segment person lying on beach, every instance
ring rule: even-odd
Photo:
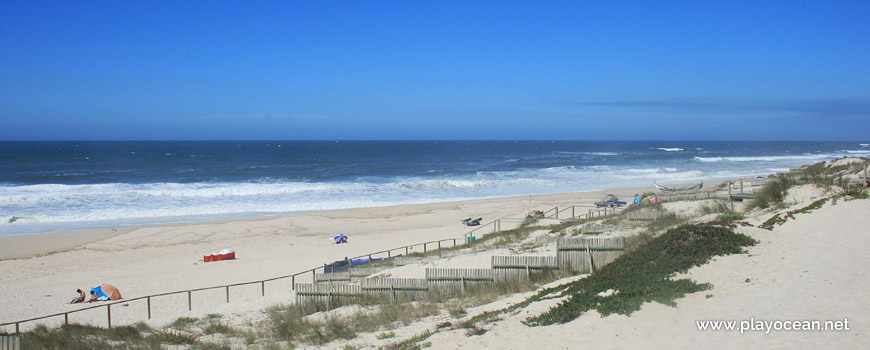
[[[84,302],[86,297],[85,293],[80,289],[75,290],[81,295],[78,296],[71,300],[70,304],[80,303]]]
[[[98,296],[96,292],[92,291],[90,293],[92,298],[87,301],[89,303],[99,301],[105,301],[110,299],[108,297]]]

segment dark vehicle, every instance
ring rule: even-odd
[[[617,207],[626,206],[627,202],[619,200],[616,196],[612,194],[608,194],[603,200],[595,203],[596,207]]]

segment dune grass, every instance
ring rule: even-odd
[[[729,205],[728,205],[727,201],[723,200],[715,200],[710,203],[702,205],[698,208],[698,214],[702,216],[712,214],[719,214],[727,212],[731,210]]]
[[[765,209],[770,207],[781,208],[784,204],[783,202],[788,189],[796,185],[797,181],[793,176],[787,175],[773,176],[762,188],[760,191],[756,192],[754,198],[749,204],[748,209],[756,208]]]

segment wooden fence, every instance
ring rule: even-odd
[[[223,291],[226,303],[230,303],[231,289],[244,286],[259,286],[261,296],[265,296],[267,282],[276,283],[280,280],[289,279],[289,283],[285,282],[293,290],[300,284],[296,283],[297,277],[303,277],[310,273],[312,283],[317,280],[316,271],[324,267],[319,266],[302,272],[261,280],[163,293],[100,303],[101,304],[59,313],[10,322],[0,323],[0,328],[14,325],[15,333],[20,333],[21,325],[37,321],[62,317],[64,324],[70,324],[70,315],[105,307],[106,315],[106,324],[108,328],[112,328],[112,306],[123,304],[130,306],[135,303],[141,303],[148,319],[152,319],[152,299],[174,296],[187,296],[188,311],[193,311],[193,292],[197,293],[209,291]],[[505,219],[496,220],[475,229],[465,235],[464,239],[451,238],[415,244],[371,253],[350,258],[348,260],[362,259],[366,258],[371,262],[376,255],[387,260],[403,253],[405,255],[395,261],[396,265],[403,263],[417,263],[431,258],[406,257],[414,247],[421,247],[424,254],[430,249],[441,249],[448,244],[452,247],[456,247],[458,239],[464,244],[473,233],[485,227],[492,226],[494,232],[500,232],[502,222],[509,223],[521,223],[522,219]],[[567,209],[571,210],[571,218],[588,218],[596,215],[603,216],[616,211],[608,211],[608,208],[597,210],[590,209],[586,214],[577,214],[574,205],[560,209],[556,207],[547,211],[548,215],[556,219],[565,218]],[[460,276],[463,287],[466,281],[477,281],[478,276],[469,276],[465,278]]]
[[[349,272],[352,279],[358,279],[376,274],[382,271],[393,268],[394,266],[384,265],[382,266],[372,266],[354,267],[349,269]]]
[[[525,278],[530,278],[532,271],[547,270],[553,270],[561,268],[557,257],[531,256],[493,256],[491,259],[491,268],[495,271],[497,278],[502,280],[511,279],[515,280]]]
[[[622,228],[620,225],[612,225],[592,223],[587,223],[581,226],[581,234],[597,234],[616,231]]]
[[[363,294],[360,285],[350,284],[336,285],[318,284],[300,283],[295,285],[296,297],[296,303],[300,305],[306,305],[313,302],[324,304],[327,309],[352,302],[352,299],[361,297]]]
[[[339,284],[346,284],[352,281],[352,275],[350,271],[345,272],[321,273],[316,273],[314,281],[316,283]]]
[[[126,306],[141,305],[147,320],[152,318],[152,300],[159,300],[163,298],[186,297],[187,305],[187,311],[193,311],[193,294],[216,294],[208,292],[217,292],[225,298],[226,303],[231,303],[231,289],[250,286],[258,286],[260,296],[266,296],[267,281],[273,289],[275,284],[279,285],[285,283],[284,287],[276,287],[286,291],[288,285],[290,290],[295,290],[297,278],[304,279],[309,273],[312,281],[317,281],[316,272],[324,267],[319,266],[314,268],[291,274],[262,280],[177,291],[123,299],[117,301],[101,302],[100,304],[69,311],[21,320],[12,322],[0,323],[0,329],[7,326],[14,326],[14,333],[20,333],[21,325],[42,320],[62,318],[64,325],[70,324],[70,315],[93,312],[94,309],[105,308],[106,322],[107,328],[112,328],[113,324],[112,316],[113,306]],[[449,238],[436,241],[430,241],[362,255],[348,259],[350,260],[367,258],[370,262],[374,256],[386,255],[386,259],[400,255],[402,251],[406,254],[415,247],[421,247],[424,253],[431,248],[441,248],[445,246],[455,247],[460,239]],[[280,281],[285,279],[289,280],[289,283]]]
[[[7,336],[3,335],[5,336],[0,336],[0,350],[20,350],[20,336]]]
[[[424,279],[414,278],[367,278],[361,280],[361,286],[362,290],[366,295],[370,295],[381,298],[385,297],[389,297],[392,302],[399,300],[414,300],[427,297],[429,290],[428,281]]]
[[[426,268],[425,273],[426,279],[431,287],[439,291],[448,291],[459,290],[464,293],[469,282],[473,283],[486,282],[492,282],[496,280],[496,275],[493,269],[469,269],[447,268]]]
[[[666,214],[666,211],[652,210],[634,210],[625,212],[622,214],[630,221],[652,221]]]
[[[559,263],[569,267],[581,273],[591,273],[602,266],[608,264],[617,258],[622,254],[624,247],[624,239],[620,237],[580,237],[578,238],[562,238],[557,244],[557,255]]]

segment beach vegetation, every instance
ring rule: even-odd
[[[199,319],[195,317],[190,317],[184,316],[178,318],[171,323],[169,327],[178,328],[184,328],[199,321]]]
[[[388,332],[384,332],[376,334],[376,338],[380,340],[385,339],[394,338],[396,337],[396,333],[394,331],[390,331]]]
[[[646,225],[647,230],[655,232],[657,231],[661,231],[668,228],[684,224],[688,222],[687,218],[672,212],[666,211],[663,214],[659,215],[654,219]]]
[[[204,343],[199,343],[195,345],[192,349],[197,350],[232,350],[232,346],[228,344],[224,343],[206,342],[202,342]]]
[[[858,199],[866,199],[870,198],[870,194],[867,189],[859,186],[842,186],[836,192],[835,198]]]
[[[687,294],[708,289],[710,284],[699,284],[687,279],[673,279],[674,275],[707,262],[714,256],[741,253],[744,247],[758,243],[751,238],[723,227],[710,226],[684,225],[673,229],[630,252],[624,254],[589,277],[542,291],[529,300],[536,300],[554,294],[558,296],[568,296],[568,299],[541,315],[525,320],[526,325],[534,326],[568,322],[593,308],[604,316],[615,313],[629,315],[640,308],[643,303],[654,301],[668,305],[675,305],[675,300]]]
[[[387,350],[417,350],[425,348],[431,347],[431,343],[427,343],[417,344],[427,339],[438,331],[426,330],[426,331],[416,334],[410,338],[403,341],[387,345],[381,348]]]
[[[772,176],[759,191],[755,193],[753,200],[749,204],[749,209],[756,208],[765,209],[771,207],[779,208],[783,206],[787,190],[797,184],[797,180],[793,176],[787,175],[780,175],[778,176]]]
[[[275,340],[316,345],[322,345],[338,339],[351,339],[359,333],[383,331],[378,336],[392,333],[389,329],[410,324],[424,317],[446,313],[454,317],[463,317],[466,313],[465,308],[485,304],[500,296],[534,290],[542,283],[546,283],[574,273],[565,269],[537,271],[531,274],[529,279],[508,279],[490,283],[468,283],[463,294],[447,292],[440,293],[431,291],[421,300],[397,297],[396,299],[367,296],[354,299],[352,303],[377,307],[362,308],[340,317],[333,317],[326,313],[311,314],[316,311],[307,303],[300,305],[277,306],[267,310],[267,319],[256,327],[265,331],[267,336]],[[409,343],[405,343],[402,348],[415,348]],[[320,312],[327,309],[318,307]]]
[[[231,326],[227,323],[219,322],[210,322],[205,325],[201,328],[204,334],[219,334],[234,335],[238,333],[235,328]]]
[[[723,212],[716,217],[716,221],[724,222],[739,221],[744,219],[744,215],[738,212],[730,210],[726,210],[728,211]]]
[[[148,336],[149,339],[161,344],[172,344],[181,345],[185,344],[189,345],[199,343],[199,338],[196,334],[172,329],[163,329],[155,332]]]
[[[138,344],[142,345],[146,344],[141,333],[135,326],[120,326],[109,329],[87,325],[69,324],[54,329],[50,329],[44,325],[38,325],[32,331],[21,333],[21,346],[25,349],[114,349],[114,342]]]
[[[701,205],[698,209],[698,214],[702,216],[712,214],[719,214],[727,212],[731,210],[731,209],[727,202],[723,200],[713,200],[712,202],[705,204]]]
[[[812,212],[812,211],[822,207],[828,200],[832,199],[832,197],[826,197],[818,200],[802,208],[794,210],[776,214],[761,224],[759,227],[764,229],[771,230],[776,226],[782,225],[790,219],[794,219],[794,215]]]
[[[629,236],[625,238],[624,243],[624,253],[632,251],[655,239],[655,236],[647,232],[642,232],[635,235]]]

